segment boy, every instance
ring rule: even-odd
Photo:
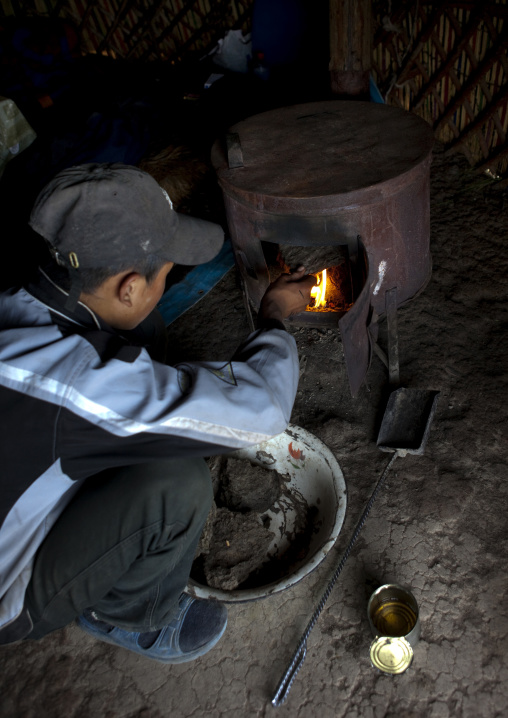
[[[60,172],[38,195],[29,225],[46,240],[54,261],[25,287],[0,294],[0,395],[2,422],[0,497],[0,644],[39,638],[77,619],[79,627],[95,637],[167,664],[193,660],[213,647],[226,629],[227,611],[217,602],[192,599],[185,591],[196,547],[212,501],[211,480],[203,457],[258,443],[286,429],[299,380],[295,340],[284,330],[283,319],[307,306],[314,278],[304,276],[304,268],[279,278],[267,291],[260,307],[259,324],[227,365],[214,362],[187,363],[171,367],[150,356],[165,328],[158,325],[154,310],[164,290],[166,278],[174,263],[192,265],[210,261],[224,242],[220,226],[174,212],[169,196],[150,175],[132,166],[89,163]]]

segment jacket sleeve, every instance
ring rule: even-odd
[[[173,367],[153,362],[144,349],[135,361],[130,363],[114,359],[102,364],[98,358],[94,365],[80,371],[67,400],[65,441],[68,455],[75,441],[85,443],[100,453],[99,447],[105,442],[127,458],[131,452],[144,452],[143,443],[151,456],[198,454],[210,455],[210,447],[234,449],[261,442],[284,431],[289,421],[297,387],[299,374],[296,342],[287,332],[278,328],[253,332],[238,350],[230,362],[201,362],[183,363]],[[83,447],[74,446],[75,451],[83,456]]]
[[[185,404],[179,414],[201,422],[204,430],[230,446],[237,448],[262,441],[284,431],[289,422],[298,384],[299,368],[295,341],[287,332],[275,329],[268,331],[259,331],[251,335],[235,354],[232,361],[226,364],[203,362],[177,366],[181,381],[189,383],[181,388],[185,391]],[[188,428],[192,433],[194,429],[191,423]],[[176,427],[176,422],[171,419],[170,424]]]

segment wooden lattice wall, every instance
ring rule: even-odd
[[[114,58],[146,61],[157,60],[167,60],[177,62],[194,54],[202,55],[212,50],[229,29],[246,28],[253,0],[16,0],[1,0],[1,6],[5,16],[15,15],[19,17],[38,15],[61,17],[71,21],[79,32],[82,52],[106,54]]]
[[[486,171],[495,176],[508,176],[508,150],[506,137],[508,129],[508,0],[478,0],[467,2],[408,0],[373,0],[373,13],[375,30],[372,73],[386,102],[417,113],[428,121],[448,150],[464,152],[477,171]],[[212,50],[229,29],[249,30],[253,0],[0,0],[0,17],[40,15],[67,18],[77,27],[83,52],[106,54],[116,58],[144,61],[162,60],[177,63],[192,56],[200,57]]]
[[[420,115],[432,125],[438,138],[449,151],[463,151],[477,171],[487,171],[493,175],[507,174],[508,160],[507,132],[508,128],[508,8],[506,0],[495,2],[424,2],[416,0],[407,2],[376,3],[375,10],[377,25],[374,41],[373,73],[386,102],[397,105]]]

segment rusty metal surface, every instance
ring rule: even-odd
[[[315,245],[352,244],[360,238],[366,249],[370,263],[376,270],[372,293],[372,304],[379,316],[385,312],[384,292],[397,285],[399,305],[411,298],[427,283],[431,273],[429,177],[433,137],[430,127],[420,118],[399,109],[367,102],[329,101],[289,107],[262,113],[234,125],[231,131],[238,134],[242,148],[244,166],[230,170],[219,140],[213,147],[212,158],[225,197],[229,228],[234,242],[245,244],[257,240],[284,244]],[[250,296],[255,296],[256,290],[249,285]]]
[[[218,144],[213,148],[212,159],[222,187],[242,201],[266,211],[289,214],[307,212],[329,211],[330,207],[346,207],[353,203],[364,203],[383,199],[403,183],[402,175],[411,170],[428,156],[432,148],[433,136],[430,126],[417,116],[399,109],[375,103],[350,101],[326,101],[281,108],[256,115],[234,125],[229,131],[238,134],[242,149],[244,167],[230,170]]]
[[[226,194],[224,197],[229,229],[232,241],[232,246],[237,266],[250,299],[257,310],[262,298],[270,282],[269,273],[259,236],[253,235],[250,218],[246,214],[243,207]]]
[[[378,317],[385,314],[385,293],[397,286],[397,306],[401,305],[419,293],[429,280],[431,272],[430,237],[430,168],[433,140],[432,129],[419,117],[399,109],[369,102],[345,101],[327,101],[282,108],[257,115],[234,125],[229,131],[238,135],[243,159],[243,167],[229,168],[223,141],[216,141],[212,151],[212,160],[224,195],[229,228],[239,268],[254,306],[258,306],[270,281],[260,242],[308,246],[347,245],[351,251],[360,241],[365,248],[369,275],[360,305],[348,321],[340,320],[347,366],[356,375],[352,385],[357,386],[357,376],[368,367],[370,356],[367,321],[372,309]],[[353,355],[361,343],[361,370]]]

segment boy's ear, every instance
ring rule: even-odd
[[[138,272],[131,272],[124,276],[119,282],[117,286],[117,297],[120,302],[126,306],[131,307],[133,306],[136,300],[142,277]]]

